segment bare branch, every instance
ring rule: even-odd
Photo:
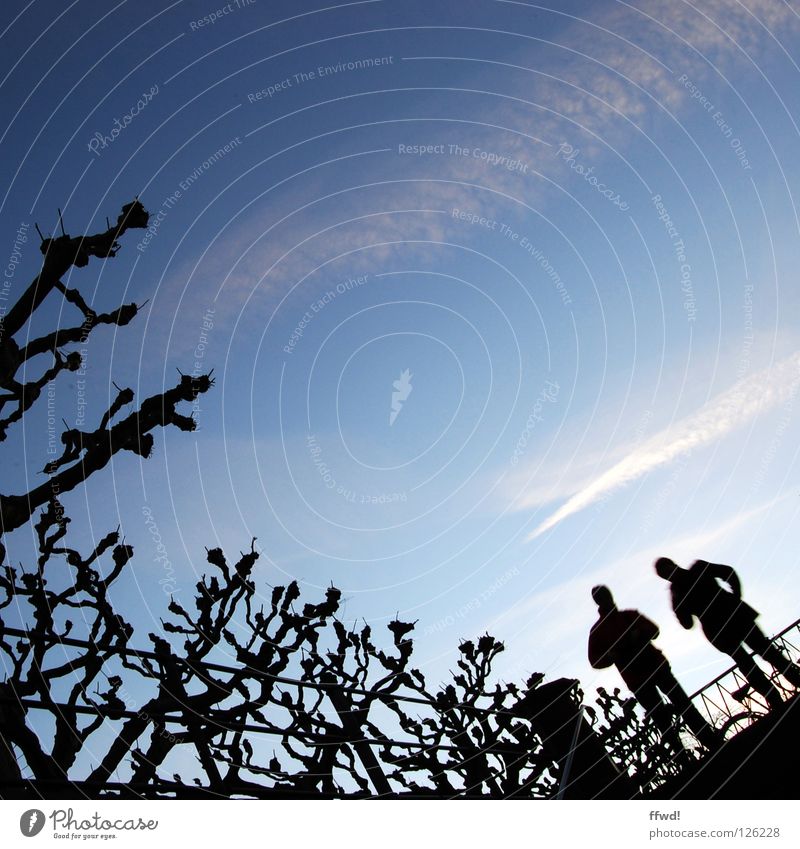
[[[120,247],[118,240],[127,229],[147,227],[149,215],[138,199],[123,206],[116,223],[105,232],[89,236],[70,237],[66,235],[53,239],[43,239],[41,250],[45,257],[41,271],[5,317],[0,330],[0,345],[6,339],[14,336],[26,323],[33,313],[72,266],[83,267],[87,265],[90,257],[106,258],[115,256]]]
[[[114,454],[121,450],[129,450],[147,459],[152,450],[153,438],[150,431],[159,426],[173,425],[184,431],[194,431],[194,419],[177,413],[176,406],[181,402],[191,402],[211,387],[213,381],[207,374],[196,377],[184,376],[177,386],[163,393],[153,396],[142,403],[141,408],[113,426],[87,434],[75,431],[80,437],[78,456],[74,463],[25,495],[0,495],[0,531],[8,533],[20,527],[29,520],[34,511],[62,493],[71,491],[85,481],[90,475],[106,466]]]

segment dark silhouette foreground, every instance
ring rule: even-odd
[[[655,570],[660,577],[669,582],[673,609],[678,620],[684,628],[691,629],[697,617],[707,639],[716,649],[732,657],[750,685],[764,697],[771,708],[781,709],[783,702],[780,692],[754,660],[747,648],[764,658],[795,687],[800,687],[800,668],[767,638],[756,622],[759,614],[741,598],[741,584],[735,570],[729,566],[696,560],[689,569],[683,569],[668,558],[659,558],[655,564]],[[720,581],[728,584],[729,589],[722,587]],[[737,695],[742,698],[746,692],[740,691]]]
[[[609,589],[604,586],[597,586],[591,591],[600,615],[590,632],[588,648],[589,662],[594,669],[615,665],[625,683],[660,731],[662,736],[676,755],[683,756],[685,750],[674,721],[676,714],[684,720],[695,735],[707,749],[714,750],[721,744],[720,737],[702,716],[674,675],[665,656],[652,642],[660,635],[658,627],[637,610],[619,610]]]

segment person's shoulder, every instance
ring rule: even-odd
[[[641,611],[634,609],[630,609],[623,612],[627,615],[628,624],[631,625],[635,624],[640,626],[657,628],[654,622]]]
[[[619,628],[625,630],[635,628],[640,628],[649,624],[649,621],[646,616],[636,609],[626,609],[618,612],[618,617],[617,622]]]
[[[590,635],[594,635],[603,630],[607,627],[607,615],[600,615],[596,621],[592,625],[590,629]]]
[[[684,573],[683,577],[686,583],[689,585],[715,577],[717,571],[712,563],[705,560],[700,559],[694,561],[688,569]]]

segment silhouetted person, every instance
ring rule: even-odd
[[[609,589],[603,585],[592,588],[592,594],[600,615],[590,632],[588,646],[589,662],[593,668],[604,668],[614,665],[630,690],[660,731],[662,737],[678,755],[685,753],[678,731],[672,720],[673,713],[680,714],[700,742],[710,750],[718,748],[721,742],[720,735],[702,716],[674,676],[665,655],[652,643],[659,636],[659,628],[637,610],[619,610]],[[664,700],[664,695],[670,701],[668,705]]]
[[[692,629],[696,616],[709,642],[720,651],[731,656],[751,686],[764,696],[771,709],[784,704],[780,692],[756,663],[747,648],[762,657],[780,672],[796,687],[800,687],[800,669],[776,646],[769,640],[756,623],[759,613],[741,599],[741,585],[737,574],[730,566],[698,560],[688,569],[683,569],[667,558],[659,558],[655,564],[656,573],[671,584],[672,607],[678,620],[685,629]],[[729,585],[729,590],[722,587],[719,580]],[[743,690],[734,695],[741,698]]]

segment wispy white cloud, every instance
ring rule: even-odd
[[[756,63],[775,51],[777,40],[789,33],[797,31],[800,19],[789,3],[778,0],[700,0],[676,3],[671,0],[645,0],[637,5],[644,13],[661,22],[665,39],[675,40],[675,35],[682,37],[705,57],[716,64],[726,66],[741,59],[744,50]],[[630,15],[629,26],[634,26],[638,18]]]
[[[453,65],[475,111],[468,121],[451,92],[443,102],[437,93],[421,97],[417,113],[426,117],[413,126],[415,141],[452,142],[520,160],[528,167],[525,175],[470,157],[446,156],[419,163],[389,152],[354,159],[359,184],[385,181],[383,185],[352,190],[339,179],[350,167],[309,172],[224,226],[196,265],[188,263],[172,272],[164,287],[165,309],[180,338],[182,323],[172,322],[172,305],[190,289],[192,306],[215,302],[218,290],[217,334],[246,311],[258,320],[302,278],[324,268],[317,281],[337,273],[336,257],[346,273],[360,274],[399,255],[408,258],[412,243],[441,240],[458,233],[453,223],[435,214],[395,214],[395,210],[466,207],[492,219],[511,215],[523,209],[503,195],[525,203],[547,215],[548,202],[563,203],[564,196],[545,181],[575,192],[574,175],[555,154],[561,140],[576,144],[588,160],[626,158],[635,138],[630,121],[658,139],[656,123],[663,117],[654,102],[678,115],[692,103],[686,89],[676,81],[680,70],[699,82],[710,75],[708,62],[721,69],[748,64],[743,50],[757,62],[778,46],[772,37],[797,29],[800,20],[788,5],[774,0],[747,0],[746,4],[724,0],[699,0],[695,4],[642,0],[636,4],[599,4],[582,13],[586,20],[564,15],[564,26],[547,50],[539,40],[524,41],[501,58],[507,67],[507,80],[499,91],[478,95],[487,66],[473,59]],[[187,323],[185,347],[195,345],[195,319]],[[394,181],[428,176],[431,182],[400,183]],[[327,202],[320,200],[337,188],[348,189]],[[274,222],[285,213],[285,222],[271,230],[265,222]],[[422,245],[415,250],[424,260],[428,250]]]
[[[800,351],[770,368],[738,382],[732,387],[709,400],[700,410],[658,433],[579,491],[527,536],[528,541],[538,537],[565,519],[592,504],[605,495],[621,488],[635,480],[689,452],[717,441],[761,413],[782,403],[796,394],[800,377]]]
[[[626,448],[622,447],[612,450],[584,450],[576,451],[574,447],[569,447],[571,438],[577,441],[578,437],[565,436],[561,429],[557,434],[558,452],[550,451],[545,459],[536,457],[516,470],[508,471],[504,465],[502,472],[502,481],[495,489],[497,499],[502,508],[517,512],[532,511],[561,501],[590,485],[596,479],[599,470],[607,466],[610,460],[621,460]]]
[[[322,178],[253,207],[253,211],[223,227],[201,257],[176,269],[165,282],[161,296],[170,307],[163,310],[172,324],[177,325],[173,347],[190,349],[196,342],[195,322],[181,324],[172,320],[181,299],[185,300],[184,309],[197,310],[197,304],[214,304],[216,333],[247,316],[260,325],[296,286],[300,298],[312,299],[343,277],[391,269],[397,260],[423,263],[445,242],[469,245],[472,226],[451,216],[455,208],[502,221],[501,210],[515,207],[505,196],[532,203],[534,179],[473,158],[445,156],[435,162],[436,169],[426,180],[426,172],[399,156],[386,153],[384,163],[364,168],[359,175],[360,186],[334,194]],[[498,150],[498,155],[513,156],[517,146]],[[464,142],[464,135],[452,138]]]

